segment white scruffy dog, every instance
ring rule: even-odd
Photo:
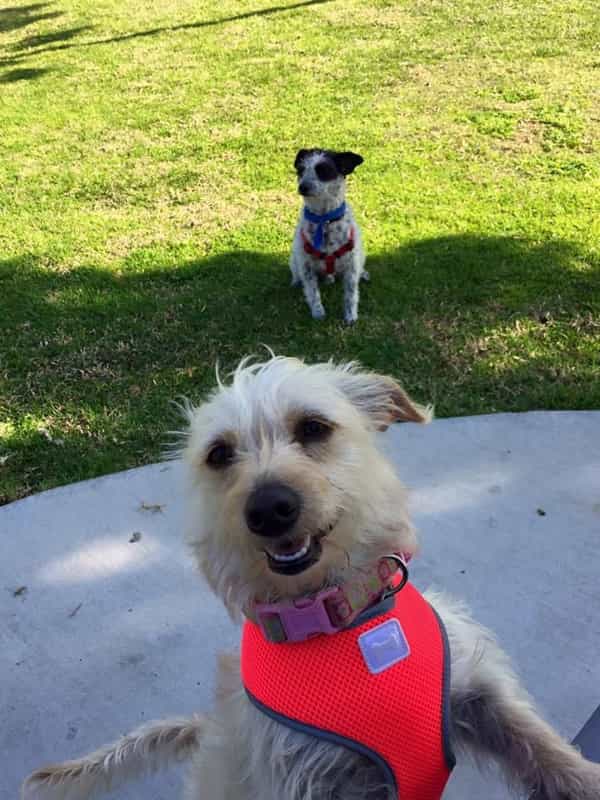
[[[298,190],[305,200],[294,236],[290,264],[293,285],[301,285],[313,318],[322,319],[325,315],[319,288],[319,277],[333,283],[336,276],[342,276],[344,283],[344,319],[347,324],[353,324],[358,319],[359,285],[360,280],[368,280],[370,275],[364,270],[365,258],[360,229],[355,220],[350,205],[345,201],[346,187],[345,179],[364,159],[353,152],[340,152],[316,149],[302,149],[297,154],[294,165],[298,176]]]
[[[410,555],[416,551],[416,536],[407,514],[406,491],[380,449],[375,433],[395,422],[427,422],[430,411],[414,403],[393,379],[364,371],[354,366],[307,365],[296,359],[277,357],[262,363],[241,363],[228,386],[221,384],[202,406],[187,408],[189,428],[184,455],[189,481],[188,536],[196,562],[210,585],[233,615],[253,617],[261,603],[305,603],[317,592],[349,586],[390,553]],[[363,753],[291,728],[269,717],[251,702],[242,684],[237,656],[222,658],[215,708],[211,714],[150,724],[81,759],[39,769],[25,782],[25,797],[82,799],[99,789],[113,788],[139,771],[175,758],[191,760],[185,795],[188,800],[379,800],[398,796],[375,762]],[[587,761],[540,718],[491,633],[476,623],[460,604],[443,595],[428,593],[426,598],[444,624],[449,644],[450,673],[447,677],[450,744],[456,753],[467,752],[500,763],[509,781],[545,800],[599,800],[600,767]],[[316,677],[328,687],[344,670],[342,663],[338,672]],[[394,723],[399,732],[403,723],[401,697]],[[300,672],[294,682],[306,679]]]

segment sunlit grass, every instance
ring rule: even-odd
[[[493,5],[467,0],[431,2],[232,2],[167,2],[143,4],[59,0],[0,9],[0,244],[0,503],[40,489],[155,460],[171,427],[169,400],[182,393],[197,398],[212,384],[216,357],[227,366],[266,343],[281,352],[317,358],[354,358],[399,376],[420,401],[434,401],[439,416],[537,408],[592,408],[600,406],[600,57],[600,16],[595,2],[511,2]],[[311,321],[299,292],[290,289],[286,258],[299,205],[291,167],[296,149],[314,144],[355,149],[366,158],[350,184],[350,195],[364,232],[373,280],[363,293],[358,326],[342,327],[340,287],[324,292],[328,318],[322,325]]]

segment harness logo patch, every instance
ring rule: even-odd
[[[358,641],[366,665],[372,674],[377,674],[383,672],[396,663],[406,658],[410,653],[410,649],[402,628],[397,619],[391,619],[360,635]]]

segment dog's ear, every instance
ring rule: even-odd
[[[345,176],[351,174],[355,168],[362,164],[364,159],[361,156],[350,151],[343,152],[335,152],[331,154],[338,171]]]
[[[413,401],[400,385],[392,378],[378,374],[356,371],[352,368],[340,371],[338,379],[340,388],[354,405],[371,420],[377,430],[382,431],[386,430],[390,424],[397,422],[429,423],[433,416],[431,407],[424,407]]]
[[[295,158],[294,164],[294,168],[297,169],[305,158],[312,152],[308,149],[300,149],[297,154]]]

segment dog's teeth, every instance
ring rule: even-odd
[[[289,554],[278,554],[270,552],[268,553],[274,560],[283,562],[287,562],[295,560],[300,558],[307,554],[309,550],[310,543],[308,543],[295,553]]]

